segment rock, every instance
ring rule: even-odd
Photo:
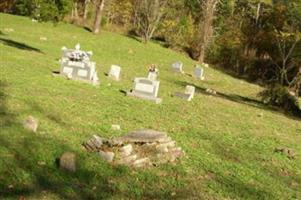
[[[75,154],[70,152],[65,152],[60,158],[60,168],[64,170],[71,171],[69,172],[74,172],[76,171],[76,167]]]
[[[103,158],[105,161],[109,162],[112,162],[114,158],[115,154],[112,152],[107,152],[100,150],[98,153],[102,159]]]
[[[132,153],[133,149],[132,145],[130,144],[127,145],[120,148],[121,155],[120,153],[120,155],[124,157],[128,156]]]
[[[159,152],[163,153],[167,153],[168,152],[168,148],[165,146],[157,146],[156,148]]]
[[[168,141],[170,142],[161,143],[156,146],[157,148],[162,147],[175,147],[175,141]]]
[[[136,167],[141,167],[150,165],[151,163],[150,164],[150,159],[147,157],[143,158],[137,160],[133,162],[133,166]]]
[[[143,130],[138,130],[131,132],[128,134],[122,137],[118,138],[120,141],[127,142],[134,142],[147,143],[158,142],[162,141],[167,140],[168,137],[167,137],[166,133],[153,130],[147,129],[141,129]]]
[[[89,151],[96,151],[102,147],[100,146],[104,145],[102,144],[106,142],[106,140],[96,135],[93,135],[91,139],[90,139],[85,143],[82,145]]]
[[[135,154],[133,155],[129,155],[131,156],[124,157],[117,161],[116,164],[129,164],[133,162],[137,159],[138,156]]]
[[[38,120],[31,116],[29,116],[24,122],[23,124],[24,128],[31,131],[36,132],[38,127]]]
[[[216,91],[210,88],[208,88],[207,87],[206,92],[210,94],[216,95],[218,93]]]
[[[114,124],[112,125],[111,126],[112,130],[117,131],[121,130],[120,125]]]

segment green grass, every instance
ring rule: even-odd
[[[0,199],[18,199],[21,195],[27,199],[286,199],[301,199],[301,121],[264,106],[256,99],[256,94],[263,89],[258,86],[232,77],[212,68],[205,68],[206,81],[199,81],[185,75],[174,74],[170,72],[170,64],[180,59],[184,64],[184,71],[191,73],[195,62],[184,56],[154,43],[142,44],[134,39],[110,32],[102,32],[100,36],[95,36],[81,28],[67,24],[33,23],[29,18],[0,14],[0,73],[1,77],[0,100]],[[84,151],[81,144],[95,133],[104,137],[113,137],[125,134],[132,129],[149,128],[167,132],[186,152],[186,157],[175,164],[168,164],[150,169],[133,170],[123,166],[112,166],[103,161],[95,154]],[[101,83],[100,88],[91,85],[52,76],[52,70],[58,70],[62,46],[73,47],[78,41],[81,45],[83,50],[93,50],[93,60],[97,62],[98,73]],[[131,90],[133,77],[147,76],[147,65],[152,63],[158,64],[160,72],[160,87],[159,96],[164,100],[160,106],[150,102],[124,96],[119,90]],[[56,166],[55,160],[65,151],[75,152],[77,156],[77,171],[73,174],[61,171]],[[174,91],[183,91],[186,84],[191,84],[197,86],[197,93],[192,102],[186,102],[170,96]],[[40,125],[36,134],[24,130],[21,123],[29,114],[39,119]],[[122,80],[118,82],[111,81],[103,74],[108,71],[111,64],[122,65]],[[281,154],[273,153],[274,147],[291,147],[298,155],[292,160]],[[211,96],[203,93],[204,88],[212,88],[219,92],[219,96]],[[120,124],[123,129],[119,132],[111,131],[111,124]],[[40,41],[39,37],[47,37],[48,41]],[[13,28],[14,32],[6,32],[7,28]],[[46,165],[38,165],[42,160]]]

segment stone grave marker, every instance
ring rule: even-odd
[[[137,97],[140,98],[153,101],[158,104],[159,103],[161,103],[162,99],[157,97],[158,95],[159,87],[159,83],[161,82],[157,81],[151,80],[147,78],[135,78],[134,83],[134,89],[129,92],[127,92],[127,96]]]
[[[197,79],[204,80],[204,69],[198,65],[197,65],[194,70],[194,74]]]
[[[75,80],[79,80],[90,83],[94,85],[98,85],[99,84],[99,80],[97,74],[96,67],[96,63],[89,60],[91,58],[93,53],[91,51],[87,52],[83,51],[80,50],[80,46],[81,45],[77,44],[75,49],[68,49],[65,47],[62,48],[63,53],[62,55],[61,62],[60,75],[62,75],[68,78],[69,79]]]
[[[119,81],[120,79],[120,77],[121,67],[116,65],[111,65],[110,71],[109,72],[108,77],[112,78],[114,80]]]
[[[185,89],[184,93],[178,92],[174,93],[174,96],[184,99],[188,101],[191,101],[194,96],[195,92],[195,87],[190,85],[187,85]]]
[[[146,77],[150,80],[155,81],[157,80],[157,72],[149,72],[148,75],[148,77]]]
[[[75,154],[71,152],[66,152],[60,157],[59,164],[61,169],[73,172],[77,171],[76,170],[76,162],[75,158],[76,158]]]
[[[184,73],[183,68],[183,63],[179,61],[174,63],[171,65],[171,67],[173,72],[182,73]]]

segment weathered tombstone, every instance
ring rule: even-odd
[[[194,74],[197,79],[204,80],[204,69],[198,65],[197,65],[194,70]]]
[[[127,92],[127,96],[137,97],[140,98],[153,101],[158,104],[159,103],[161,103],[162,99],[157,97],[158,96],[159,86],[160,81],[154,81],[147,78],[135,78],[134,83],[134,89],[129,92]]]
[[[178,61],[178,62],[173,63],[171,66],[172,70],[175,72],[180,73],[184,73],[183,68],[183,63]]]
[[[60,163],[60,168],[68,171],[74,172],[76,171],[76,167],[75,154],[70,152],[65,152],[60,158],[59,165]]]
[[[108,162],[112,162],[114,158],[115,154],[112,152],[106,151],[108,152],[100,150],[98,153],[101,158]]]
[[[120,78],[121,67],[120,67],[116,65],[111,65],[111,66],[108,76],[109,77],[117,81],[121,79]]]
[[[75,80],[79,80],[84,81],[90,83],[94,85],[98,85],[99,84],[99,80],[97,74],[96,67],[96,63],[89,60],[91,58],[93,53],[91,51],[87,52],[83,51],[80,50],[80,46],[81,45],[77,44],[75,49],[68,49],[65,47],[62,48],[63,54],[61,59],[61,63],[60,74],[70,79]]]
[[[195,92],[195,87],[190,85],[187,85],[185,89],[185,92],[184,93],[178,92],[174,93],[174,96],[179,97],[188,101],[191,101],[194,96]]]

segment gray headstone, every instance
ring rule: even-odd
[[[204,69],[199,66],[196,66],[194,70],[194,74],[197,79],[204,80]]]
[[[109,152],[101,151],[101,149],[98,153],[101,158],[108,162],[112,162],[114,158],[115,154],[113,152]]]
[[[183,63],[178,61],[178,62],[173,63],[171,66],[172,70],[175,72],[180,73],[184,73],[183,68]]]
[[[158,96],[159,86],[160,82],[158,81],[151,80],[147,78],[135,78],[134,83],[134,87],[132,91],[127,93],[128,96],[132,96],[149,100],[152,100],[156,102],[156,103],[160,103],[161,101],[161,99],[156,96]]]

